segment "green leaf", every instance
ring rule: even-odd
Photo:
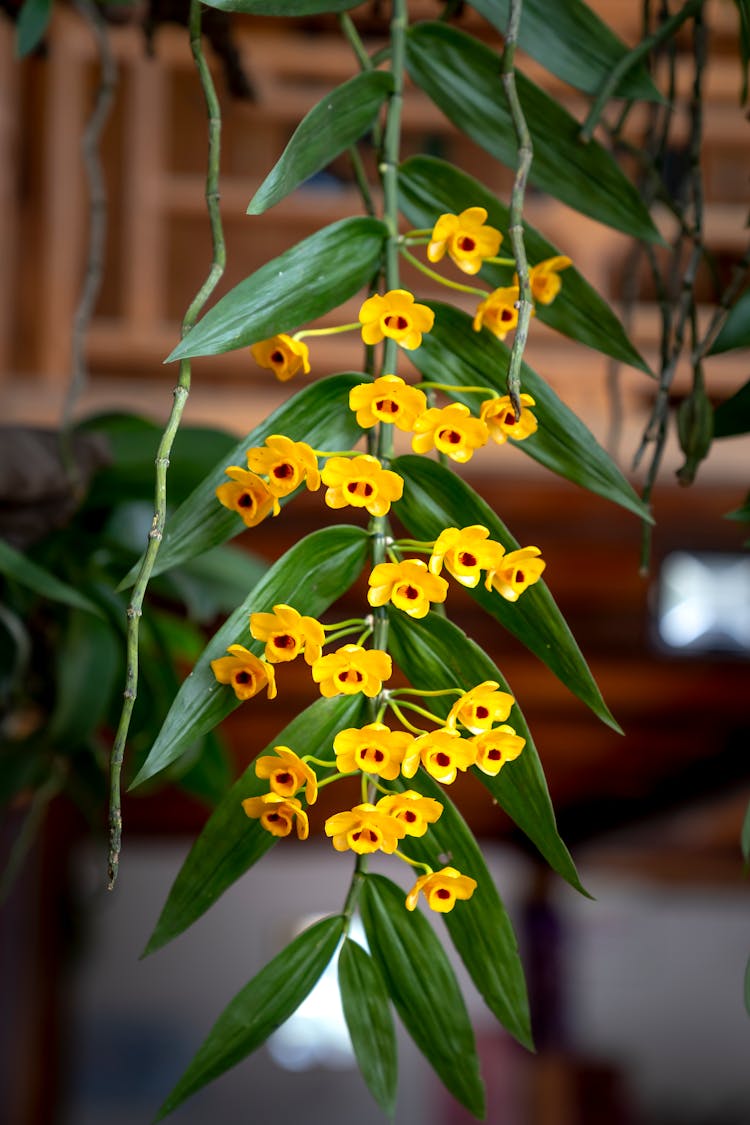
[[[433,157],[417,156],[407,160],[399,170],[400,207],[416,228],[430,228],[443,212],[459,213],[468,206],[480,206],[486,208],[489,223],[507,237],[510,219],[509,210],[487,187],[446,162]],[[536,318],[568,337],[649,373],[648,365],[631,343],[618,319],[608,305],[573,266],[562,273],[562,290],[550,305],[536,304]],[[561,255],[562,251],[543,237],[535,228],[524,222],[524,243],[530,264]],[[512,284],[513,268],[484,264],[480,276],[495,288]]]
[[[61,581],[46,569],[33,562],[6,542],[0,538],[0,574],[32,590],[43,597],[53,601],[62,603],[101,617],[101,610],[92,601],[70,585]]]
[[[519,46],[554,75],[576,88],[594,96],[609,77],[612,70],[629,51],[627,45],[615,35],[593,10],[579,0],[567,0],[563,3],[551,3],[547,0],[524,0],[518,38]],[[651,80],[644,62],[640,62],[626,72],[614,96],[656,101],[664,100]],[[504,35],[507,30],[510,5],[509,0],[470,0],[471,5]]]
[[[277,839],[262,827],[259,820],[249,819],[240,805],[244,799],[268,791],[267,780],[257,778],[253,761],[217,806],[194,843],[177,876],[143,955],[156,951],[192,925],[223,893],[270,849]],[[364,706],[362,696],[341,696],[330,699],[319,698],[292,721],[259,754],[271,754],[275,745],[284,745],[315,757],[330,756],[333,739],[337,731],[360,721]]]
[[[346,938],[339,955],[338,976],[343,1011],[357,1062],[370,1091],[385,1113],[392,1117],[395,1111],[398,1060],[394,1025],[387,990],[375,961],[357,942]]]
[[[444,812],[423,837],[407,836],[399,846],[405,854],[438,870],[448,862],[462,873],[476,879],[477,887],[472,897],[445,915],[444,920],[454,945],[482,997],[499,1022],[526,1047],[533,1049],[528,1000],[523,969],[513,928],[473,834],[447,794],[425,771],[421,770],[408,783],[401,778],[396,785],[401,790],[412,788],[442,804]]]
[[[18,57],[22,58],[29,54],[37,47],[47,30],[52,12],[52,0],[25,0],[18,14],[16,37],[16,52]]]
[[[152,421],[133,414],[108,413],[85,419],[77,429],[102,435],[109,447],[110,463],[98,471],[84,500],[85,508],[103,507],[108,509],[138,500],[147,500],[153,508],[154,486],[154,464],[163,428]],[[168,497],[170,505],[175,506],[184,500],[213,466],[236,442],[235,435],[207,427],[185,426],[178,430],[172,447],[168,477]]]
[[[207,6],[230,12],[238,12],[258,15],[280,17],[296,17],[346,11],[357,6],[362,0],[204,0]]]
[[[750,429],[750,379],[733,396],[718,405],[714,412],[714,421],[713,438],[721,438],[735,436],[748,433]]]
[[[709,351],[708,355],[716,355],[731,350],[750,347],[750,290],[746,290],[738,299],[729,312],[719,333]]]
[[[269,435],[281,433],[293,440],[305,440],[315,448],[349,449],[360,439],[362,432],[348,406],[349,391],[366,377],[355,372],[331,376],[305,387],[281,406],[225,453],[168,521],[153,573],[157,575],[202,553],[245,531],[245,526],[237,513],[222,506],[216,498],[216,487],[226,482],[225,467],[245,463],[247,448],[261,445]],[[134,582],[140,564],[140,559],[120,585],[122,589]],[[262,526],[253,530],[260,537],[264,536],[265,530]],[[249,574],[254,569],[248,564]]]
[[[57,651],[56,699],[54,711],[50,719],[48,736],[51,744],[64,753],[85,744],[104,718],[114,693],[121,671],[121,638],[107,621],[80,611],[74,611],[70,616]]]
[[[248,214],[261,214],[291,193],[307,179],[325,167],[339,154],[354,143],[372,126],[383,103],[392,90],[393,80],[389,73],[380,71],[367,71],[360,74],[338,87],[312,108],[298,126],[277,163],[258,189],[247,209]]]
[[[191,1095],[256,1050],[298,1007],[315,985],[333,956],[344,929],[344,917],[332,916],[318,922],[302,933],[270,962],[242,989],[221,1014],[186,1071],[160,1109],[156,1120],[161,1120]]]
[[[406,911],[404,891],[382,875],[367,875],[361,892],[360,907],[369,947],[405,1027],[449,1091],[477,1117],[483,1117],[485,1110],[484,1093],[471,1023],[455,975],[444,951],[432,928],[419,910]]]
[[[486,680],[494,680],[507,692],[512,690],[500,671],[478,645],[453,623],[438,614],[430,613],[425,619],[413,620],[394,610],[389,615],[391,624],[389,646],[395,660],[415,687],[433,690],[453,685],[467,690]],[[471,770],[499,804],[535,845],[553,869],[583,894],[587,893],[581,884],[571,857],[559,835],[542,767],[532,737],[519,706],[515,704],[508,721],[527,742],[519,758],[502,769],[497,777],[493,778],[475,769]],[[432,699],[431,708],[442,715],[439,700]]]
[[[165,362],[192,356],[218,354],[249,345],[279,333],[287,333],[340,305],[370,281],[378,266],[387,230],[381,221],[370,218],[348,218],[323,228],[266,264],[220,299],[182,340]]]
[[[508,443],[560,476],[633,512],[642,519],[652,522],[647,507],[585,425],[563,402],[543,379],[524,363],[521,369],[521,387],[535,399],[533,411],[540,423],[537,431],[524,440]],[[434,302],[429,302],[437,315],[433,330],[423,338],[422,347],[412,354],[412,361],[426,380],[460,386],[487,385],[499,395],[505,395],[510,350],[486,329],[479,333],[473,331],[471,318],[460,310]],[[450,393],[477,413],[480,397],[476,394]]]
[[[598,221],[645,241],[662,242],[638,192],[610,155],[596,140],[584,144],[579,137],[580,124],[550,96],[519,73],[515,74],[518,94],[533,142],[534,156],[528,182]],[[472,37],[444,23],[420,23],[408,29],[406,63],[411,78],[458,128],[508,167],[514,168],[518,159],[515,133],[501,79],[498,54]]]
[[[181,790],[195,796],[214,809],[222,801],[232,783],[234,771],[230,755],[221,738],[214,731],[208,733],[199,744],[195,760],[177,774],[175,779]]]
[[[516,603],[509,602],[494,591],[487,591],[482,583],[466,592],[550,668],[552,672],[604,722],[616,730],[620,730],[608,709],[569,628],[543,580],[525,590]],[[423,540],[435,540],[444,528],[483,525],[489,529],[491,538],[501,543],[509,553],[520,546],[496,514],[466,482],[438,463],[424,458],[409,455],[395,459],[392,466],[405,480],[404,495],[398,505],[398,516],[414,537]]]
[[[298,542],[277,561],[211,639],[191,673],[181,686],[154,745],[130,788],[135,787],[162,770],[179,756],[191,743],[213,728],[240,704],[231,687],[217,682],[210,667],[210,661],[223,656],[230,644],[239,643],[257,653],[263,650],[262,643],[251,639],[248,616],[255,612],[270,612],[275,603],[290,604],[306,615],[319,616],[353,583],[364,565],[369,540],[365,530],[353,526],[335,525],[314,532]]]

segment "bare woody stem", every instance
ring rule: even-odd
[[[526,184],[533,157],[533,146],[518,95],[515,80],[514,61],[522,11],[522,0],[511,0],[508,25],[501,65],[501,79],[509,107],[518,145],[518,162],[511,197],[509,226],[508,230],[519,280],[519,295],[518,318],[508,369],[507,389],[517,422],[521,416],[520,391],[520,371],[532,310],[532,305],[528,265],[523,236],[523,210]]]
[[[94,108],[86,125],[81,142],[81,153],[89,191],[89,219],[87,260],[84,278],[73,322],[71,346],[71,375],[62,409],[60,443],[63,463],[74,487],[77,483],[77,469],[70,442],[73,411],[87,381],[85,347],[89,326],[101,285],[104,266],[107,220],[107,195],[99,152],[99,142],[110,112],[117,84],[117,68],[110,42],[106,23],[98,7],[90,0],[76,0],[75,7],[89,26],[96,42],[101,69]]]
[[[122,831],[121,794],[121,773],[126,742],[137,691],[138,671],[138,637],[143,601],[163,535],[167,503],[166,480],[172,446],[190,389],[191,363],[188,359],[181,361],[172,409],[158,449],[156,459],[155,510],[147,546],[127,611],[127,662],[124,701],[110,760],[109,865],[109,890],[114,887],[118,871]],[[220,107],[208,66],[203,53],[201,37],[201,9],[199,0],[191,0],[189,23],[190,43],[206,104],[208,120],[208,158],[205,195],[212,237],[213,257],[208,275],[190,305],[183,320],[181,335],[186,336],[225,270],[226,254],[219,207],[219,173],[221,118]]]
[[[613,67],[599,91],[580,132],[581,141],[587,142],[591,139],[607,102],[615,93],[624,76],[651,51],[673,36],[682,24],[702,9],[703,0],[688,0],[681,9],[663,22],[653,34],[644,38]]]

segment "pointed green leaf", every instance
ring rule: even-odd
[[[399,846],[405,854],[438,870],[448,862],[462,873],[476,879],[477,887],[472,897],[445,915],[444,920],[454,945],[478,990],[499,1022],[526,1047],[533,1049],[528,1000],[523,969],[513,928],[473,834],[443,788],[421,769],[410,781],[399,779],[395,786],[402,791],[411,788],[439,802],[444,807],[441,816],[422,837],[407,836]]]
[[[392,1117],[395,1111],[398,1072],[397,1047],[388,993],[375,961],[357,942],[346,938],[339,955],[338,975],[342,1006],[357,1062],[370,1091],[385,1113]]]
[[[589,6],[578,0],[567,0],[563,3],[551,3],[547,0],[524,0],[522,18],[520,22],[518,41],[520,47],[553,74],[574,87],[592,95],[596,94],[612,70],[630,50]],[[614,96],[660,101],[662,97],[650,78],[645,63],[641,61],[625,73]],[[507,32],[510,4],[509,0],[470,0],[472,6],[479,12],[503,35]]]
[[[56,698],[54,711],[50,719],[47,736],[50,744],[60,752],[71,751],[86,743],[103,719],[121,674],[121,637],[107,620],[75,610],[69,618],[61,638],[57,654]]]
[[[17,57],[22,58],[29,54],[37,47],[47,30],[52,12],[52,0],[25,0],[18,14],[16,48]]]
[[[320,921],[302,933],[270,962],[242,989],[221,1014],[186,1071],[160,1109],[156,1120],[161,1120],[191,1095],[256,1050],[298,1007],[316,984],[334,954],[344,929],[344,917],[333,916]]]
[[[709,355],[720,354],[730,350],[750,347],[750,290],[746,290],[738,299],[731,309],[718,335],[709,351]]]
[[[604,722],[616,730],[620,729],[608,709],[569,628],[543,580],[539,580],[512,603],[493,591],[487,591],[482,582],[475,588],[466,590],[488,612],[533,652],[576,695]],[[405,480],[404,496],[398,505],[398,516],[414,537],[423,540],[435,540],[444,528],[483,525],[489,529],[491,538],[501,543],[509,553],[520,546],[496,514],[466,482],[437,462],[415,456],[404,456],[393,461],[393,467]]]
[[[207,6],[230,12],[238,12],[257,15],[280,17],[297,17],[345,11],[357,6],[362,0],[204,0]]]
[[[486,680],[496,680],[503,691],[513,692],[502,674],[481,648],[447,618],[431,612],[425,619],[413,620],[393,609],[389,614],[391,624],[389,646],[395,661],[415,687],[431,691],[452,685],[467,690]],[[576,889],[586,894],[569,853],[559,835],[541,763],[530,732],[519,706],[515,704],[508,722],[527,742],[519,758],[502,769],[497,777],[491,777],[475,769],[471,770],[504,810],[530,839],[552,867]],[[441,708],[439,699],[431,699],[431,708],[439,714],[447,714],[450,703]]]
[[[473,1032],[457,980],[443,948],[430,925],[418,909],[413,912],[406,911],[404,891],[382,875],[367,875],[361,892],[360,907],[368,943],[401,1019],[409,1033],[449,1091],[477,1117],[484,1117],[484,1094]]]
[[[524,362],[521,369],[521,388],[535,399],[533,411],[539,422],[538,431],[522,441],[509,443],[562,477],[633,512],[641,518],[652,522],[648,509],[610,457],[575,413],[567,407],[547,383]],[[452,306],[429,302],[436,313],[435,325],[430,333],[424,336],[421,348],[412,353],[412,361],[426,379],[450,385],[466,386],[487,385],[499,395],[507,394],[506,384],[510,350],[489,331],[474,332],[471,317]],[[481,398],[476,393],[462,394],[458,391],[450,393],[477,413]]]
[[[157,950],[188,928],[239,878],[255,864],[278,840],[262,827],[259,820],[249,819],[240,805],[244,799],[268,791],[268,781],[256,777],[254,760],[219,803],[195,841],[176,878],[152,935],[144,951],[144,956]],[[341,729],[359,723],[364,707],[363,696],[340,696],[329,699],[319,698],[284,728],[259,754],[271,754],[275,745],[285,745],[299,753],[322,757],[330,756],[334,736]]]
[[[718,438],[736,436],[750,432],[750,379],[731,397],[718,405],[714,412],[714,424],[713,437]]]
[[[216,303],[174,349],[166,362],[191,356],[213,355],[246,346],[280,333],[287,333],[340,305],[370,281],[378,266],[387,231],[383,223],[373,218],[348,218],[332,224],[318,231],[268,263],[240,283]]]
[[[32,590],[43,597],[53,601],[62,603],[98,616],[102,616],[100,608],[75,588],[61,581],[43,567],[33,562],[6,542],[0,538],[0,574]]]
[[[518,94],[533,142],[534,156],[528,181],[578,211],[638,239],[658,242],[662,241],[637,190],[620,169],[610,154],[595,140],[584,144],[579,138],[580,125],[562,106],[519,72],[515,75]],[[407,37],[407,68],[412,79],[457,127],[508,167],[514,168],[518,159],[515,133],[501,79],[498,54],[472,37],[445,23],[421,23],[410,28]]]
[[[509,208],[481,183],[443,160],[417,155],[402,164],[399,171],[400,207],[416,228],[430,228],[443,212],[459,213],[468,206],[482,206],[487,211],[489,224],[507,236],[509,224]],[[536,304],[536,318],[568,337],[650,374],[647,364],[630,342],[620,322],[605,301],[573,266],[562,273],[562,290],[550,305]],[[562,251],[544,238],[535,228],[524,222],[524,243],[529,261],[532,265],[548,258],[559,256]],[[484,264],[480,276],[495,288],[512,284],[513,268]]]
[[[390,73],[381,71],[368,71],[359,74],[334,90],[311,109],[298,126],[281,156],[252,199],[247,209],[248,214],[261,214],[292,192],[308,178],[327,166],[335,157],[358,140],[373,124],[380,108],[392,89],[393,81]]]
[[[224,656],[229,644],[241,644],[258,654],[264,649],[262,643],[252,640],[249,629],[249,614],[256,612],[270,612],[275,603],[289,604],[305,615],[319,616],[354,582],[364,565],[368,543],[367,533],[359,527],[335,525],[312,533],[294,545],[253,588],[245,600],[211,639],[191,673],[182,684],[149,755],[131,786],[135,787],[162,770],[179,756],[193,742],[215,726],[240,704],[231,687],[217,682],[210,667],[211,660]]]
[[[363,434],[348,406],[348,395],[352,387],[362,382],[364,376],[355,372],[331,376],[305,387],[271,414],[233,447],[226,452],[184,502],[168,519],[162,543],[153,571],[154,576],[202,553],[245,531],[245,526],[237,513],[222,506],[216,498],[216,487],[226,482],[225,468],[230,465],[245,465],[247,448],[262,445],[269,435],[282,434],[295,441],[305,440],[315,448],[350,449]],[[140,564],[140,559],[120,585],[122,589],[134,582]],[[253,530],[262,538],[266,530],[261,526]],[[290,498],[286,498],[280,502],[283,508]]]

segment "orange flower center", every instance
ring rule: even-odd
[[[450,766],[451,762],[451,759],[449,755],[443,752],[438,752],[435,756],[435,761],[437,765],[444,768]]]
[[[399,331],[405,331],[409,325],[409,321],[404,316],[393,314],[391,315],[387,315],[384,319],[384,324],[387,328]]]
[[[440,899],[445,900],[450,899],[450,892],[444,888],[440,888],[435,891],[435,896]]]
[[[490,760],[499,760],[502,756],[500,750],[495,748],[488,751],[487,756]]]
[[[294,466],[287,462],[283,462],[274,466],[272,470],[272,475],[278,479],[288,479],[294,476]]]
[[[503,308],[499,314],[499,319],[504,322],[507,322],[513,319],[514,313],[511,309]]]
[[[251,508],[255,506],[255,501],[251,494],[247,492],[243,492],[237,499],[237,506],[243,508]]]
[[[286,649],[293,648],[296,642],[293,636],[286,634],[274,636],[272,642],[274,646],[280,649]]]
[[[474,239],[469,236],[462,236],[457,240],[458,248],[465,252],[470,253],[476,248],[476,243]]]
[[[360,480],[358,481],[351,481],[347,483],[346,488],[350,494],[360,497],[369,498],[374,492],[374,488],[371,482]]]
[[[270,354],[270,360],[273,364],[282,365],[285,363],[286,358],[284,354],[281,350],[278,349]]]
[[[471,553],[467,551],[459,552],[458,559],[462,566],[471,567],[477,566],[477,558]]]
[[[235,673],[234,680],[236,684],[246,684],[254,682],[254,676],[249,670],[241,670]]]
[[[412,585],[407,585],[398,587],[398,593],[403,597],[409,600],[416,600],[419,596],[419,590]]]
[[[398,405],[393,399],[383,399],[376,402],[375,405],[376,409],[382,413],[396,414],[400,410]]]
[[[295,778],[289,771],[280,771],[273,776],[276,783],[282,786],[287,786],[294,782]]]
[[[442,440],[450,444],[460,444],[462,439],[461,434],[454,430],[440,430],[437,436]]]
[[[338,680],[345,683],[361,683],[364,678],[361,672],[355,669],[349,669],[337,675]]]
[[[478,705],[475,709],[475,714],[477,718],[483,719],[488,717],[489,713],[489,709],[482,705]]]
[[[417,817],[415,813],[410,810],[405,810],[401,815],[403,820],[412,823],[416,821]]]
[[[510,411],[504,416],[503,423],[507,426],[511,426],[515,425],[516,421],[514,413]]]

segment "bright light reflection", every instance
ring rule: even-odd
[[[294,1014],[272,1034],[266,1043],[272,1058],[284,1070],[298,1071],[319,1067],[331,1069],[348,1069],[356,1064],[342,1008],[338,984],[338,951],[316,985]],[[352,921],[349,936],[365,948],[367,944],[360,920],[356,916]],[[319,918],[302,919],[296,932],[300,932]]]
[[[658,604],[658,628],[661,639],[668,647],[700,651],[750,651],[750,558],[743,556],[676,552],[667,556],[661,567]]]

